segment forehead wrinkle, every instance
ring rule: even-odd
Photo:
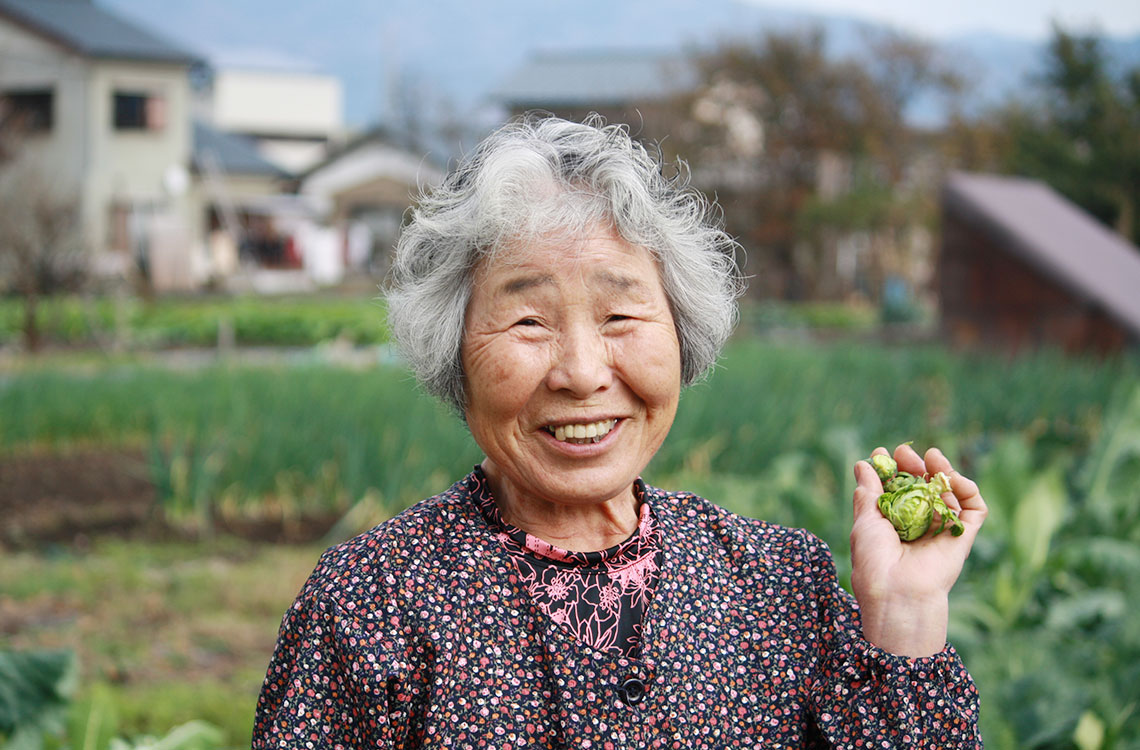
[[[506,276],[504,280],[493,285],[490,290],[495,297],[513,297],[545,287],[556,288],[561,286],[560,278],[548,269],[550,263],[571,265],[579,279],[588,285],[605,288],[613,295],[639,297],[652,296],[654,283],[660,279],[656,272],[648,279],[641,274],[610,268],[594,258],[589,244],[595,235],[589,234],[575,239],[555,237],[532,246],[520,241],[501,246],[498,251],[483,258],[476,273],[477,284],[488,282],[491,275]],[[627,252],[647,251],[641,246],[631,245],[618,237],[617,242]],[[541,260],[548,250],[555,250],[559,256],[555,261]],[[601,233],[597,238],[608,241],[616,238]],[[512,267],[505,275],[503,266]]]

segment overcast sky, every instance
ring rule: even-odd
[[[1065,28],[1075,31],[1095,31],[1112,36],[1128,36],[1140,34],[1140,0],[956,0],[952,2],[923,2],[916,0],[797,0],[793,3],[768,0],[752,0],[760,4],[793,6],[800,9],[840,13],[871,20],[885,21],[903,29],[936,38],[967,31],[988,30],[1033,39],[1044,39],[1050,35],[1052,18],[1060,21]]]

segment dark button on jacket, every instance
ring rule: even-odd
[[[635,706],[641,703],[646,693],[646,686],[644,682],[637,678],[631,678],[624,681],[619,688],[619,693],[623,701],[629,705]]]

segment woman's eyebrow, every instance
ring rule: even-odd
[[[601,269],[593,274],[593,277],[605,285],[613,288],[618,291],[625,292],[632,291],[640,291],[646,288],[644,281],[638,277],[618,274],[605,269]]]
[[[557,285],[553,275],[545,273],[534,273],[511,278],[502,283],[498,289],[499,293],[509,295],[519,294],[537,287],[549,285]],[[607,269],[600,269],[591,274],[592,279],[619,292],[640,291],[646,288],[643,280],[637,277],[615,273]]]
[[[552,285],[555,283],[554,278],[551,274],[543,274],[542,273],[516,277],[506,280],[499,288],[499,292],[505,294],[517,294],[539,286]]]

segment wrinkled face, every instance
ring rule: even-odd
[[[466,417],[471,432],[516,503],[530,499],[577,505],[605,502],[630,492],[632,484],[664,440],[675,415],[680,389],[680,353],[674,322],[655,261],[646,250],[628,244],[607,227],[575,240],[555,239],[500,253],[477,270],[467,313],[462,352],[467,399]]]

